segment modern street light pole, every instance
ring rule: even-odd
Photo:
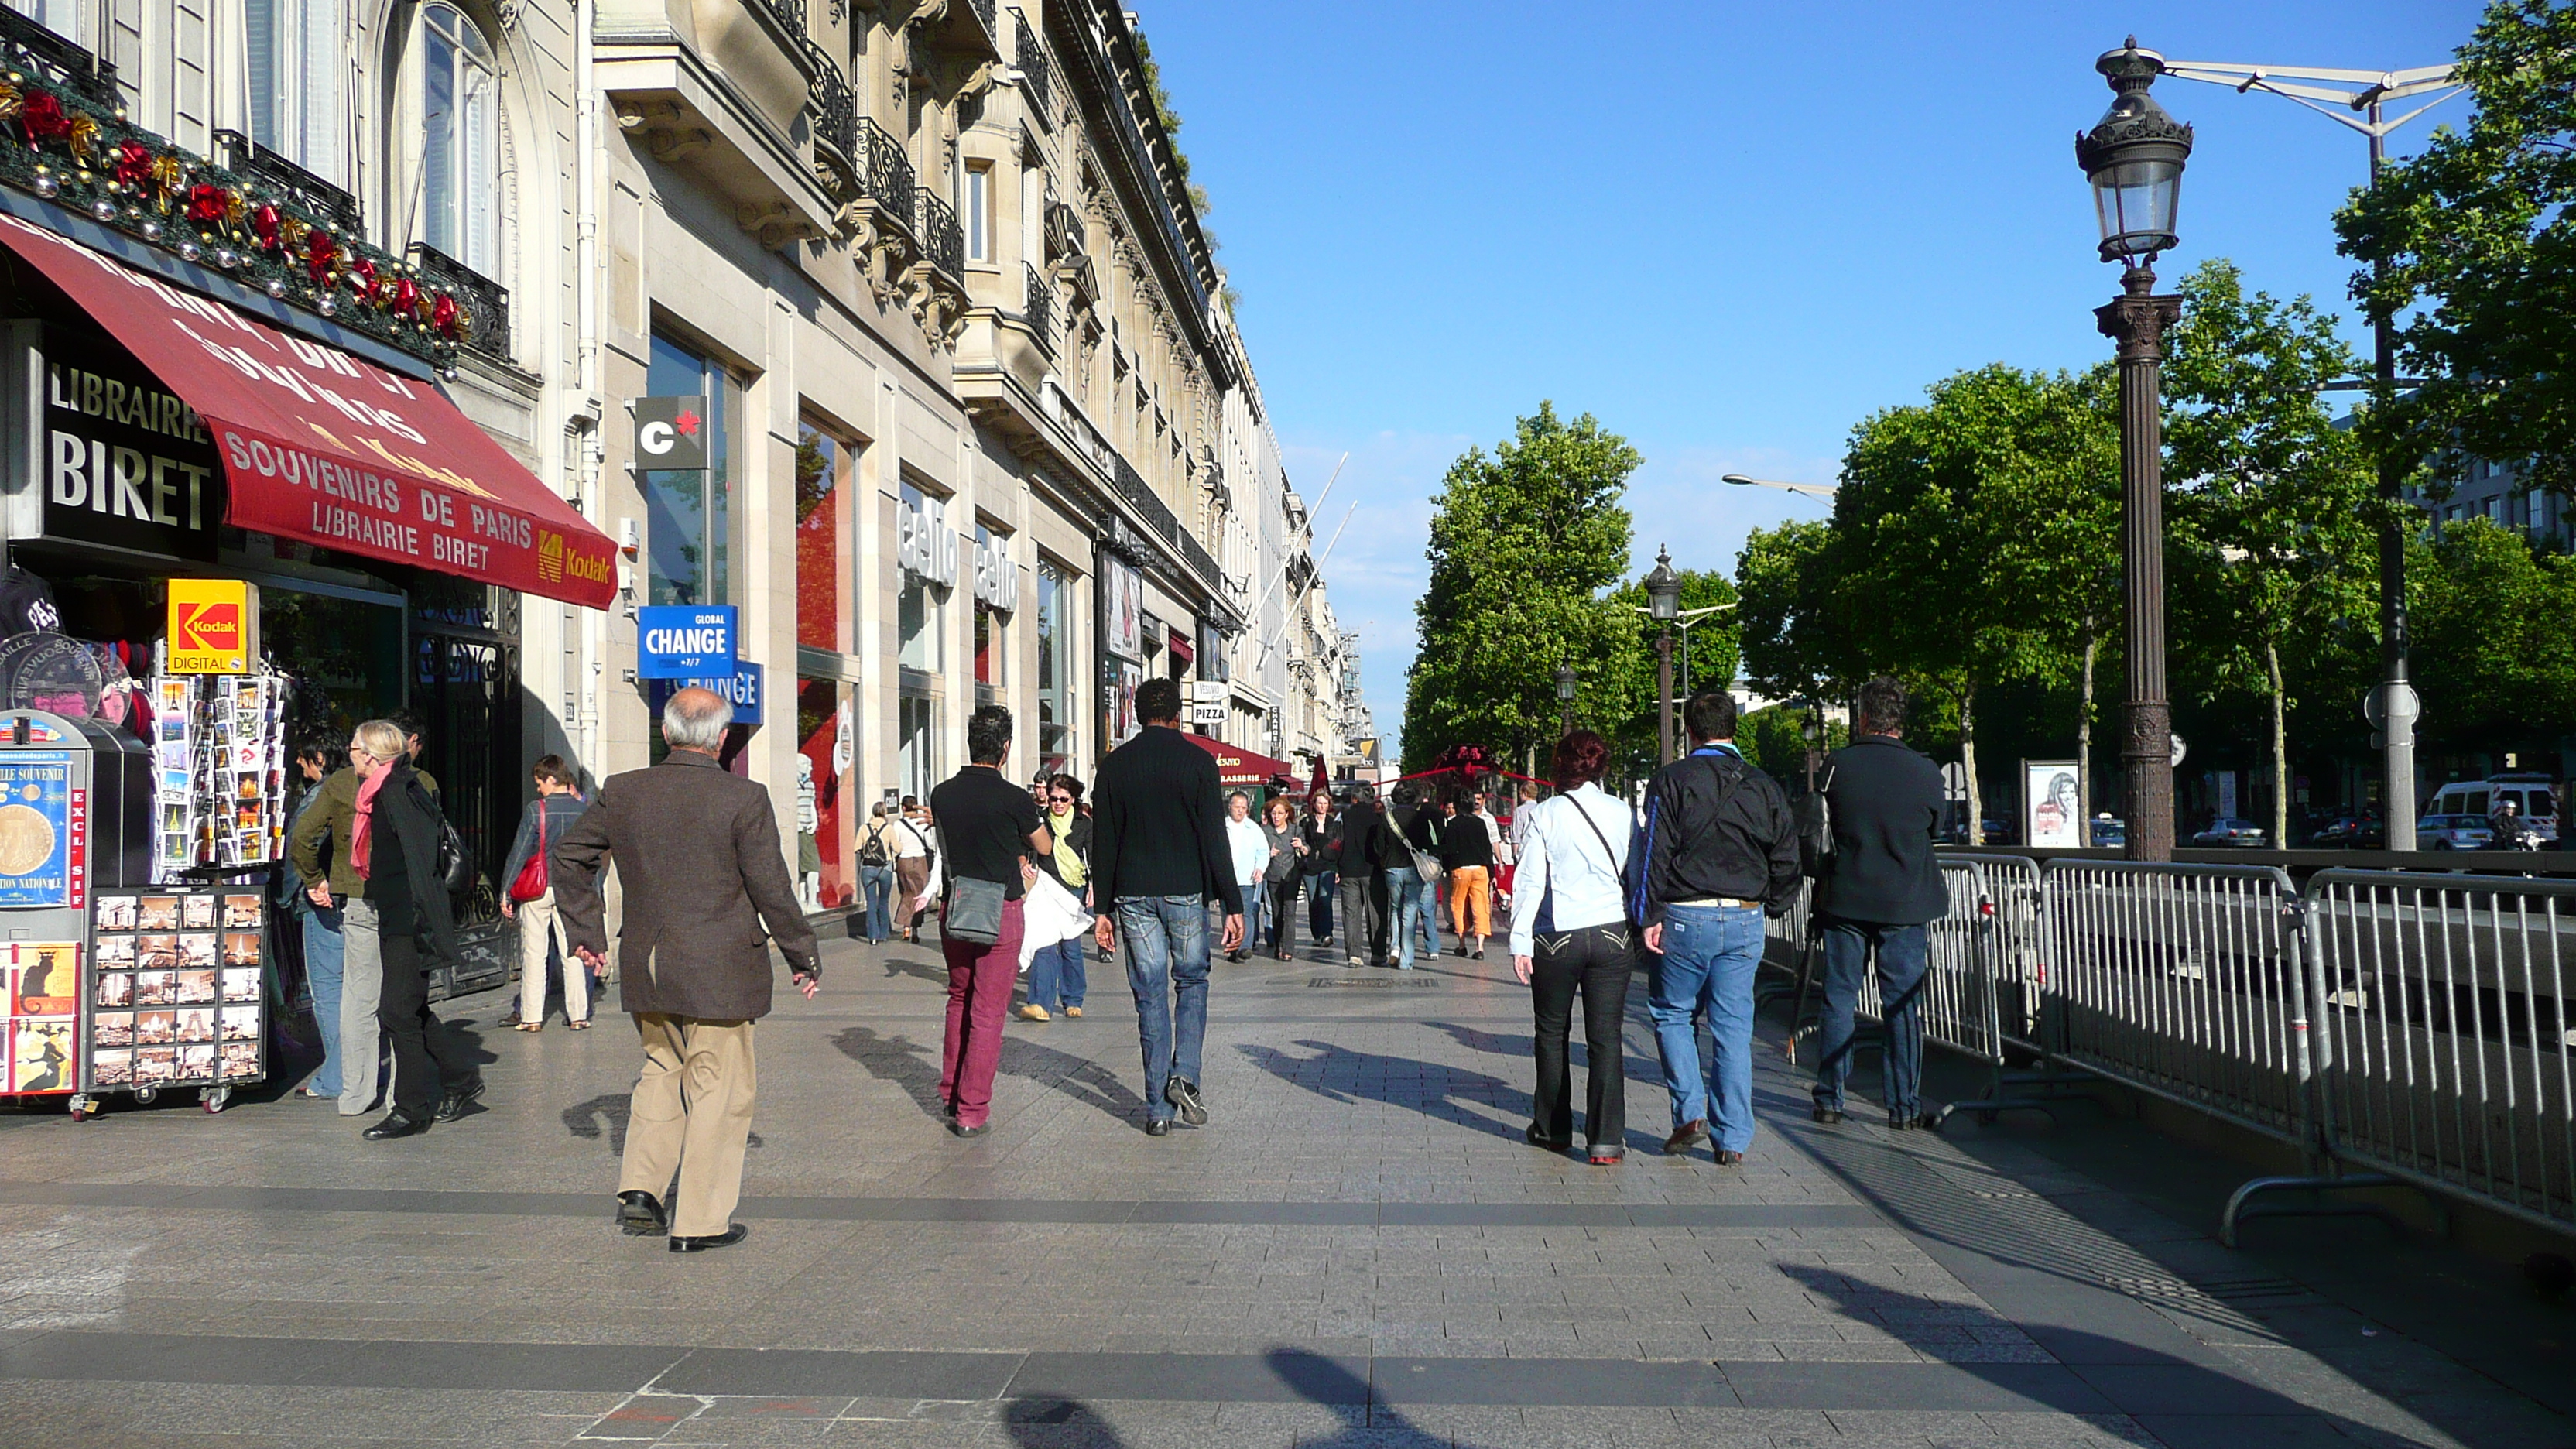
[[[2177,61],[2165,63],[2165,73],[2184,79],[2280,95],[2365,135],[2369,150],[2368,184],[2375,186],[2386,161],[2385,139],[2392,131],[2465,90],[2448,64],[2388,72]],[[2409,626],[2405,597],[2405,527],[2392,508],[2380,536],[2381,631],[2383,680],[2367,712],[2382,738],[2387,850],[2412,852],[2416,847],[2416,793],[2413,729],[2421,704],[2409,681]],[[2383,407],[2393,400],[2398,383],[2391,330],[2385,322],[2374,324],[2374,398]],[[2381,497],[2393,504],[2399,498],[2407,468],[2404,460],[2390,456],[2379,461],[2378,475]],[[2432,99],[2392,119],[2386,115],[2386,103],[2437,92]]]
[[[1681,581],[1671,566],[1668,548],[1659,547],[1657,566],[1642,583],[1649,600],[1649,614],[1659,623],[1658,650],[1659,765],[1670,764],[1676,756],[1674,737],[1673,684],[1673,624],[1679,613]]]
[[[2100,259],[2125,262],[2122,296],[2096,311],[2098,328],[2116,341],[2120,377],[2127,694],[2123,756],[2127,777],[2127,855],[2132,861],[2171,861],[2174,842],[2171,717],[2166,685],[2160,408],[2163,334],[2180,319],[2180,297],[2154,294],[2153,259],[2174,246],[2179,183],[2192,143],[2190,128],[2174,121],[2149,94],[2164,65],[2161,55],[2138,48],[2132,35],[2123,48],[2104,53],[2095,63],[2116,97],[2095,129],[2076,138],[2076,155],[2094,190],[2101,232]]]

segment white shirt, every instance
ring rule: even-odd
[[[1497,865],[1509,865],[1515,862],[1514,847],[1518,841],[1506,841],[1498,818],[1488,810],[1475,811],[1475,816],[1485,824]]]
[[[1521,809],[1518,817],[1526,820],[1510,925],[1510,953],[1515,956],[1533,955],[1536,924],[1542,903],[1551,903],[1551,927],[1558,932],[1625,922],[1624,892],[1620,875],[1627,859],[1634,826],[1630,810],[1589,783]]]
[[[1256,881],[1261,878],[1272,852],[1267,836],[1258,821],[1248,817],[1238,820],[1228,816],[1225,825],[1232,856],[1234,879],[1239,883]]]
[[[920,832],[909,820],[889,816],[888,841],[895,846],[896,859],[915,859],[924,857],[927,853],[926,844]]]

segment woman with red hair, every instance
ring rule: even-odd
[[[1569,1048],[1573,1003],[1580,993],[1589,1055],[1585,1128],[1589,1163],[1614,1166],[1625,1155],[1623,1014],[1638,941],[1626,914],[1622,877],[1635,828],[1631,811],[1597,786],[1611,753],[1600,735],[1575,729],[1555,746],[1552,772],[1557,794],[1521,809],[1528,815],[1510,924],[1510,942],[1516,976],[1532,989],[1536,1074],[1534,1118],[1525,1135],[1530,1144],[1560,1152],[1573,1142]]]

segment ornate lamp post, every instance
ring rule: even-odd
[[[2175,122],[2149,94],[2165,67],[2161,55],[2138,48],[2132,36],[2122,48],[2105,53],[2095,62],[2116,96],[2095,129],[2076,138],[2076,155],[2093,188],[2101,230],[2100,259],[2125,263],[2121,297],[2096,311],[2100,332],[2118,342],[2124,506],[2123,533],[2127,690],[2122,750],[2127,782],[2127,854],[2132,860],[2169,861],[2174,843],[2171,718],[2166,686],[2160,407],[2164,332],[2180,319],[2180,297],[2154,294],[2153,258],[2178,243],[2174,229],[2180,179],[2193,142],[2189,126]]]
[[[1561,664],[1555,673],[1556,694],[1561,706],[1561,734],[1570,733],[1573,727],[1572,715],[1579,679],[1577,672],[1570,665]]]
[[[1642,583],[1649,600],[1648,614],[1659,624],[1658,644],[1659,764],[1669,764],[1676,756],[1673,703],[1673,625],[1680,612],[1681,581],[1671,566],[1668,549],[1660,546],[1657,565]]]

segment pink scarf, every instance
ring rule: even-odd
[[[390,776],[390,764],[382,766],[362,784],[356,801],[350,853],[353,868],[361,880],[370,878],[372,814],[375,796]]]

